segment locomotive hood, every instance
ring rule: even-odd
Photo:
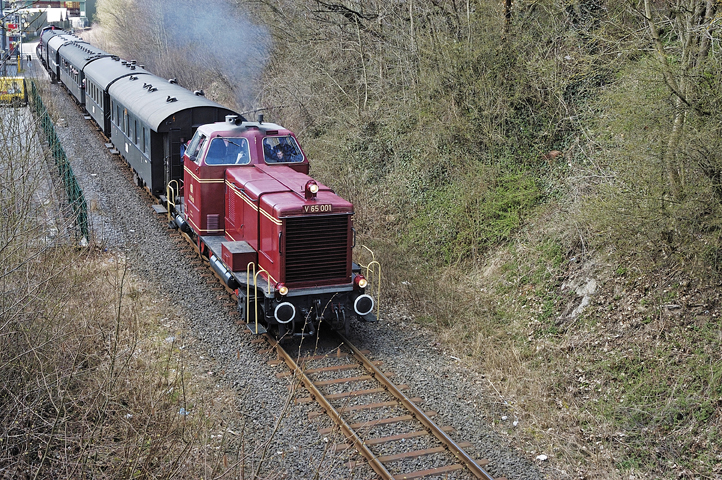
[[[258,165],[230,168],[226,169],[226,184],[238,194],[275,218],[280,218],[318,214],[323,215],[353,214],[353,204],[335,194],[331,189],[324,185],[316,182],[309,176],[298,172],[286,166],[272,166]],[[318,191],[314,196],[307,195],[307,187],[310,183],[318,185]]]

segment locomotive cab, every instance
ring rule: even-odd
[[[201,235],[223,235],[225,230],[224,220],[224,197],[225,193],[224,180],[226,170],[229,166],[242,165],[250,163],[249,139],[230,132],[216,132],[205,134],[199,130],[191,141],[184,156],[184,188],[187,220],[194,230]]]
[[[188,222],[199,235],[223,235],[225,231],[225,173],[228,168],[238,166],[269,165],[284,165],[300,173],[308,174],[309,168],[308,162],[295,137],[291,132],[275,124],[256,122],[239,122],[239,117],[230,114],[225,121],[199,127],[189,144],[183,156],[185,209]]]

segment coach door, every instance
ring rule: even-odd
[[[182,158],[180,153],[181,145],[181,129],[171,129],[167,137],[164,148],[165,183],[166,185],[172,180],[182,180],[183,176],[183,171]]]
[[[105,135],[110,139],[111,133],[112,109],[112,105],[109,94],[102,90],[101,89],[102,95],[101,94],[102,100],[101,108],[103,109],[104,119],[103,124],[101,127]]]

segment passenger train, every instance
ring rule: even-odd
[[[254,121],[206,98],[202,91],[190,91],[171,81],[158,77],[136,62],[125,60],[96,48],[65,30],[43,29],[36,53],[53,81],[61,83],[91,118],[132,169],[138,183],[164,202],[173,225],[189,235],[226,285],[237,293],[240,314],[253,333],[260,334],[272,329],[279,338],[315,334],[322,322],[348,332],[352,317],[374,322],[376,301],[368,292],[367,274],[351,258],[356,239],[352,221],[354,206],[309,176],[309,162],[293,132],[260,117]]]

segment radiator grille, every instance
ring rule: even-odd
[[[339,280],[348,278],[350,261],[348,251],[349,215],[319,216],[290,218],[286,219],[286,272],[285,279],[286,283],[317,281]]]

